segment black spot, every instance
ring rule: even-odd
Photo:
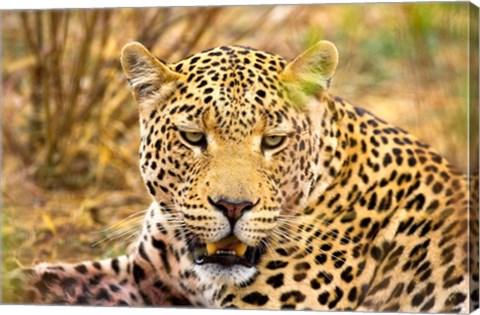
[[[295,274],[293,278],[295,280],[293,281],[299,282],[305,279],[307,275],[305,274],[307,273],[298,273],[300,274]]]
[[[204,80],[200,82],[197,86],[198,90],[199,89],[207,85],[208,84],[207,80]]]
[[[378,233],[380,226],[381,225],[377,222],[375,222],[372,226],[368,233],[367,233],[366,237],[369,239],[373,240],[376,236]]]
[[[406,290],[408,294],[411,294],[415,288],[416,287],[416,283],[414,281],[410,281],[410,282],[407,287],[407,290]]]
[[[321,271],[317,274],[317,278],[319,278],[323,279],[324,283],[327,284],[331,283],[333,278],[333,276],[329,273]]]
[[[114,270],[117,275],[119,274],[120,270],[119,266],[119,262],[117,258],[113,258],[115,259],[112,259],[111,264],[112,269]]]
[[[369,294],[373,295],[378,292],[387,288],[390,282],[390,276],[389,276],[385,278],[381,281],[381,282],[374,286],[369,292]]]
[[[435,302],[435,297],[432,297],[429,301],[424,304],[420,310],[420,312],[426,312],[432,308],[434,306]]]
[[[371,219],[369,218],[365,218],[360,221],[360,225],[363,229],[364,228],[368,227],[371,221]]]
[[[304,301],[306,297],[306,296],[299,291],[295,290],[294,291],[286,292],[282,294],[280,298],[281,302],[286,302],[292,297],[293,297],[295,302],[298,303],[300,303]]]
[[[371,136],[370,138],[370,142],[376,147],[380,146],[380,144],[374,136]]]
[[[341,277],[345,282],[350,283],[353,279],[353,275],[351,274],[352,270],[352,268],[353,267],[349,266],[341,273]]]
[[[424,301],[425,296],[424,292],[420,292],[413,296],[411,304],[415,307],[418,306]]]
[[[193,57],[190,61],[190,64],[195,64],[199,59],[200,61],[200,57],[198,56]]]
[[[357,296],[357,289],[358,288],[354,287],[349,291],[348,298],[348,300],[352,302],[354,302],[356,300]]]
[[[213,99],[212,96],[208,95],[210,96],[205,97],[204,102],[206,104],[211,103],[209,102]]]
[[[326,305],[327,301],[328,303],[329,295],[330,295],[328,291],[327,291],[323,293],[318,296],[318,302],[323,305]]]
[[[147,181],[146,184],[147,187],[150,193],[150,194],[155,196],[155,190],[151,182],[149,181]]]
[[[382,250],[378,247],[377,246],[373,246],[371,249],[371,254],[372,258],[373,258],[378,261],[382,258]]]
[[[368,207],[367,205],[368,210],[374,210],[377,204],[377,196],[376,192],[373,192],[368,203]]]
[[[412,209],[416,205],[415,209],[418,210],[422,209],[424,205],[425,201],[425,196],[422,194],[417,194],[414,199],[412,199],[407,203],[406,208],[408,210]]]
[[[333,247],[329,244],[324,244],[320,246],[320,249],[323,251],[328,251]]]
[[[141,242],[138,248],[138,251],[141,257],[145,260],[149,262],[150,262],[150,260],[148,256],[145,251],[144,245],[143,241],[142,244]]]
[[[93,286],[98,285],[104,277],[104,275],[96,274],[98,275],[96,275],[89,280],[89,284]]]
[[[180,72],[182,68],[183,65],[182,64],[178,64],[175,68],[176,73],[177,72]]]
[[[404,283],[402,282],[403,283],[398,283],[392,292],[391,297],[393,298],[397,298],[402,294],[404,287]]]
[[[171,272],[171,268],[170,264],[168,260],[168,256],[167,247],[165,243],[161,240],[158,240],[154,238],[152,238],[152,245],[161,252],[160,255],[161,258],[164,265],[165,270],[169,273]]]
[[[295,265],[295,270],[299,271],[304,270],[309,270],[311,267],[309,263],[307,262],[303,262],[301,263],[297,263],[299,264]]]
[[[314,288],[315,290],[320,288],[320,284],[316,279],[312,279],[310,283],[310,284],[313,290]]]
[[[100,289],[95,297],[96,300],[104,300],[109,301],[111,300],[111,296],[107,291],[105,288],[101,288],[103,289]]]
[[[86,274],[88,271],[86,267],[84,266],[86,265],[81,264],[74,267],[74,269],[78,272],[82,274]]]
[[[138,265],[135,262],[133,268],[133,272],[134,278],[136,283],[140,283],[139,282],[145,279],[145,273],[143,269]]]
[[[420,236],[422,237],[426,235],[431,229],[431,221],[428,221],[427,224],[425,224],[421,231]]]
[[[119,292],[121,291],[121,287],[118,287],[120,286],[114,284],[110,284],[109,287],[112,292]]]
[[[246,303],[254,305],[261,306],[265,305],[268,301],[269,300],[268,296],[262,294],[258,292],[253,292],[243,297],[242,300],[243,301]]]
[[[59,277],[56,273],[46,272],[42,275],[41,280],[41,281],[47,284],[52,284],[58,282],[59,278]]]
[[[271,261],[266,265],[267,269],[274,270],[283,268],[287,266],[289,262],[281,261],[276,260],[278,261]]]
[[[262,98],[266,96],[266,95],[265,91],[261,90],[259,90],[255,93],[260,97],[262,97]]]
[[[448,297],[445,303],[445,306],[455,306],[465,301],[467,297],[466,295],[460,292],[452,292]]]
[[[282,274],[277,274],[277,275],[269,277],[266,282],[266,283],[270,285],[274,288],[276,288],[280,287],[284,284],[283,279],[284,281],[284,275]]]
[[[345,263],[345,259],[343,258],[338,257],[340,256],[334,254],[332,255],[333,257],[334,263],[334,267],[338,269],[342,267]]]
[[[398,303],[394,303],[394,304],[389,305],[382,309],[382,311],[387,312],[397,312],[399,310],[400,306]]]
[[[291,254],[290,252],[283,248],[277,248],[276,251],[279,255],[284,256],[290,256]]]
[[[326,261],[327,260],[327,256],[324,254],[320,254],[315,257],[315,262],[318,264],[324,264]]]
[[[232,302],[235,297],[235,295],[234,294],[230,294],[228,295],[222,300],[221,305],[222,307],[226,305],[228,303]]]
[[[441,192],[443,188],[443,185],[441,183],[437,182],[438,183],[435,183],[432,189],[435,194],[437,194]]]
[[[62,280],[61,279],[60,285],[63,291],[68,295],[74,295],[75,291],[75,288],[74,288],[77,283],[77,281],[76,279],[72,277],[69,277]]]
[[[130,295],[129,295],[132,300],[136,302],[137,300],[138,302],[138,300],[137,296],[133,293],[131,291]]]
[[[463,278],[463,276],[459,276],[457,277],[452,279],[445,282],[444,281],[443,288],[447,289],[462,282]]]
[[[328,304],[329,309],[333,309],[338,303],[342,298],[343,296],[343,290],[338,287],[336,287],[335,290],[336,298]]]
[[[402,233],[413,223],[414,219],[413,217],[410,217],[408,220],[400,222],[399,226],[397,230],[396,234]]]
[[[410,157],[408,160],[408,165],[412,167],[416,165],[417,162],[415,158],[414,157]]]

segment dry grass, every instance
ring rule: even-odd
[[[468,3],[415,4],[282,6],[96,10],[21,12],[3,14],[2,106],[3,155],[2,182],[2,240],[3,244],[2,263],[4,271],[42,261],[63,260],[72,261],[121,253],[135,229],[129,230],[130,223],[138,222],[149,201],[137,168],[138,126],[137,110],[122,75],[118,58],[122,46],[132,40],[141,41],[161,59],[174,62],[192,53],[221,44],[240,44],[277,53],[291,59],[318,39],[328,39],[336,43],[340,53],[340,65],[333,84],[332,93],[343,97],[410,131],[439,150],[462,170],[466,170],[467,138],[466,128],[468,81],[467,47]],[[133,214],[139,214],[109,232],[103,229],[121,221]],[[113,242],[91,246],[109,234],[113,232]]]

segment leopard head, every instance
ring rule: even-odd
[[[329,115],[326,92],[337,65],[337,50],[331,42],[321,41],[289,63],[276,55],[240,46],[224,46],[205,51],[173,64],[160,61],[139,43],[128,43],[122,50],[121,62],[133,94],[139,106],[141,131],[140,164],[142,176],[150,194],[163,210],[172,227],[180,227],[188,232],[192,246],[192,263],[196,265],[197,271],[207,277],[238,283],[246,281],[255,274],[255,266],[269,242],[284,237],[280,222],[297,213],[328,179],[329,171],[326,164],[336,145],[336,137],[327,122]]]

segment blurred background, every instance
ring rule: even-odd
[[[137,167],[139,136],[137,109],[121,71],[119,53],[124,44],[133,40],[141,42],[162,60],[175,62],[191,54],[217,45],[240,44],[276,53],[291,59],[319,40],[328,39],[336,44],[340,55],[339,67],[331,87],[331,92],[409,131],[435,148],[464,172],[467,167],[468,44],[468,3],[359,4],[169,8],[51,11],[6,11],[2,12],[2,174],[2,273],[44,261],[74,261],[122,254],[134,238],[149,200]]]

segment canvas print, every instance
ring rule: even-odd
[[[385,312],[469,313],[478,307],[478,8],[468,2],[434,3],[273,5],[2,11],[2,304],[60,304],[106,306],[319,310]]]

